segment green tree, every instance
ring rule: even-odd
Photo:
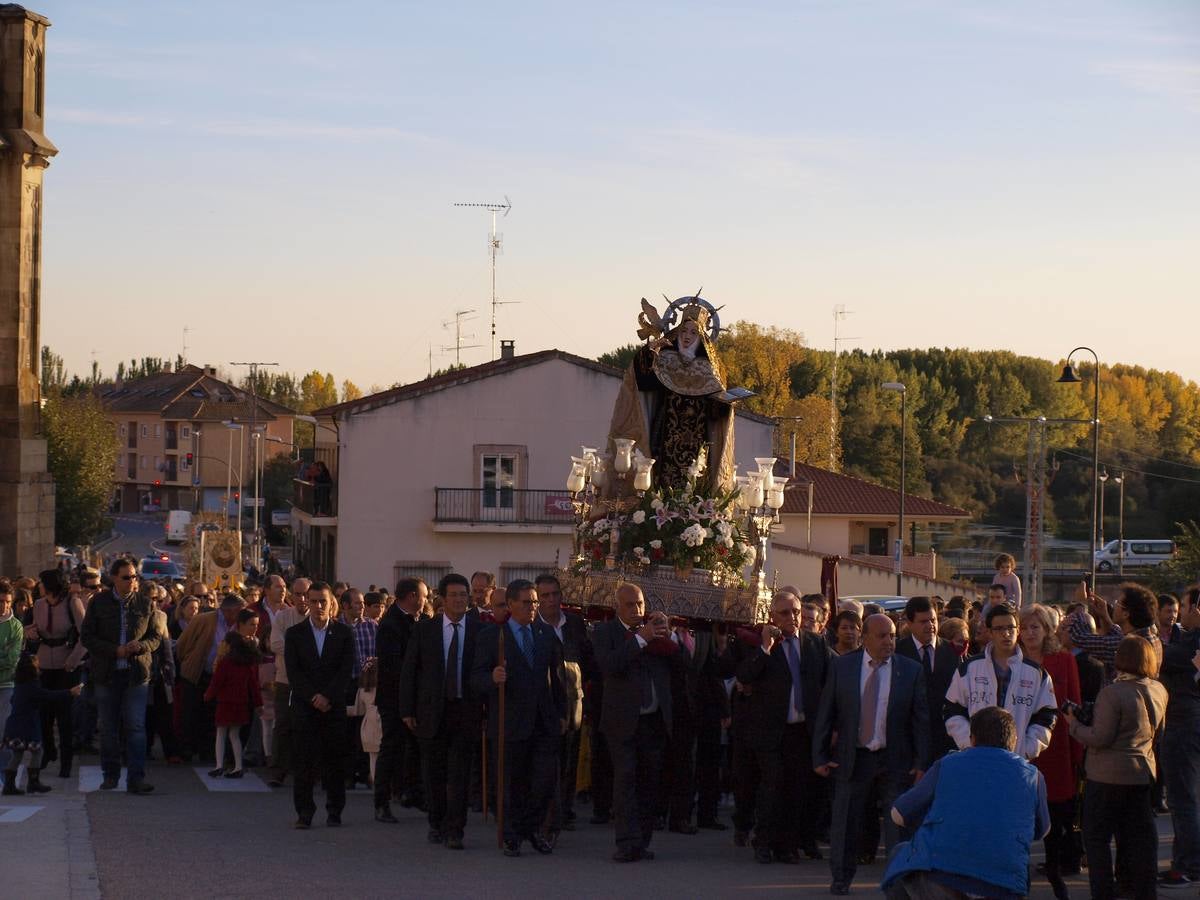
[[[101,531],[112,490],[114,465],[120,445],[120,440],[101,403],[88,394],[74,397],[56,396],[49,397],[43,409],[43,428],[47,442],[48,468],[56,483],[55,516],[56,541],[63,545],[87,544]]]
[[[632,362],[641,346],[640,344],[630,343],[601,354],[596,358],[598,362],[625,371]]]
[[[41,396],[45,398],[62,394],[68,385],[68,381],[63,358],[50,350],[48,346],[42,346],[41,351],[40,377],[41,381]]]

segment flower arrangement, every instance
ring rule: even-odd
[[[710,497],[697,492],[693,478],[684,487],[645,492],[636,507],[579,524],[578,534],[581,557],[576,563],[577,570],[604,568],[616,535],[616,565],[623,568],[641,568],[657,565],[674,566],[679,572],[697,568],[711,571],[719,582],[741,584],[744,568],[754,563],[755,552],[736,517],[737,490]]]

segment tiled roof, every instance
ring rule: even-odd
[[[899,491],[851,476],[837,473],[813,466],[797,463],[795,482],[800,485],[787,491],[781,513],[803,515],[807,513],[807,490],[803,485],[813,483],[813,514],[840,516],[897,516],[899,508]],[[922,497],[905,494],[905,514],[910,517],[940,520],[969,518],[970,514],[965,510]],[[775,475],[782,478],[788,477],[790,466],[785,460],[776,462]]]
[[[109,413],[156,414],[166,419],[207,421],[259,419],[267,422],[283,416],[295,415],[293,410],[259,396],[256,403],[247,392],[217,378],[200,367],[188,365],[176,372],[165,372],[112,386],[100,392],[99,397]]]
[[[452,371],[413,383],[316,410],[314,416],[335,416],[366,411],[416,398],[427,394],[553,360],[560,360],[617,378],[623,377],[624,373],[619,369],[557,349],[550,349],[506,359],[500,359],[472,367]],[[738,407],[737,416],[766,424],[776,424],[774,419]]]

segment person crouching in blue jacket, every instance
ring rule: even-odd
[[[1013,716],[1001,707],[986,707],[970,717],[971,747],[936,761],[917,784],[897,799],[891,812],[894,823],[915,833],[911,841],[897,844],[880,887],[893,900],[909,898],[979,896],[1010,900],[1028,895],[1030,846],[1048,832],[1049,820],[1045,780],[1039,771],[1015,752],[1018,737]],[[987,797],[986,814],[981,814],[979,797]]]

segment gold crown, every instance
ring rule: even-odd
[[[697,303],[693,303],[681,308],[680,313],[680,325],[687,321],[694,321],[699,327],[702,333],[708,331],[711,316],[709,311],[703,306]]]

